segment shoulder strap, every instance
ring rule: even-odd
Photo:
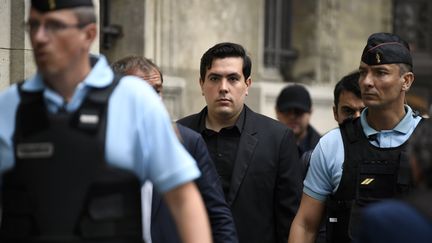
[[[24,82],[20,82],[17,86],[18,93],[20,97],[20,102],[17,108],[15,123],[14,140],[32,133],[35,131],[42,130],[49,126],[49,122],[47,117],[47,113],[45,105],[43,98],[43,91],[31,92],[23,90],[23,86]]]
[[[345,141],[352,143],[356,142],[361,139],[361,135],[362,129],[360,123],[360,118],[356,118],[352,119],[353,118],[348,118],[341,124],[340,125],[341,134],[345,145]]]

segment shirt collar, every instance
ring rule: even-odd
[[[236,122],[233,127],[236,127],[240,134],[242,132],[244,125],[245,118],[246,114],[245,110],[245,106],[244,106]],[[205,125],[207,113],[208,113],[208,109],[207,106],[204,110],[204,116],[203,114],[201,121],[200,119],[199,129],[200,133],[202,133],[207,129]]]
[[[403,134],[407,134],[410,131],[411,127],[411,123],[413,120],[413,112],[411,108],[409,106],[405,105],[405,109],[406,113],[401,121],[392,129],[390,130],[395,131]],[[368,137],[376,134],[380,132],[378,131],[377,131],[368,125],[366,118],[368,108],[367,107],[362,111],[360,119],[362,127],[365,134]]]
[[[42,74],[38,72],[27,81],[23,85],[22,90],[32,92],[43,91],[43,95],[48,106],[48,110],[52,112],[57,112],[61,106],[68,111],[72,111],[77,109],[81,103],[85,96],[87,92],[90,88],[99,88],[108,86],[113,81],[114,74],[109,67],[109,64],[104,56],[100,56],[90,55],[90,59],[92,67],[90,73],[86,76],[82,82],[78,84],[74,92],[74,94],[70,102],[66,104],[65,103],[62,96],[61,96],[55,91],[46,86],[43,80]]]
[[[84,84],[86,86],[94,87],[99,88],[107,86],[112,82],[114,76],[113,72],[107,72],[106,67],[109,65],[105,57],[101,55],[99,56],[94,55],[90,55],[91,62],[92,68],[89,74],[85,78],[80,85]],[[42,75],[39,72],[32,76],[29,80],[23,84],[23,90],[28,91],[41,91],[47,88],[43,81]]]

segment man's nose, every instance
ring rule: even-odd
[[[353,117],[354,118],[360,117],[361,113],[361,110],[358,110],[354,112]]]
[[[373,80],[372,76],[370,72],[368,72],[363,76],[365,77],[360,78],[359,83],[360,85],[364,85],[369,87],[373,86]]]
[[[229,91],[229,87],[228,80],[226,78],[222,78],[220,84],[219,91],[225,93]]]

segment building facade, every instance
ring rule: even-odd
[[[332,113],[334,84],[344,75],[358,68],[361,53],[367,37],[374,32],[383,31],[399,33],[410,41],[416,48],[414,63],[419,64],[419,82],[415,82],[413,90],[426,99],[428,106],[430,98],[428,79],[432,79],[431,16],[432,4],[425,0],[402,1],[398,0],[366,0],[362,1],[350,0],[211,0],[100,0],[95,2],[100,11],[100,40],[93,48],[93,52],[99,52],[107,56],[111,62],[128,55],[143,55],[151,59],[160,66],[164,74],[164,99],[168,109],[174,119],[199,111],[205,104],[199,85],[199,66],[201,55],[210,47],[219,42],[229,41],[241,44],[247,49],[252,59],[252,86],[246,103],[258,112],[274,117],[274,107],[276,96],[284,86],[293,83],[304,83],[313,96],[313,105],[312,124],[323,133],[336,126]],[[0,14],[3,23],[0,41],[0,90],[32,74],[35,69],[29,44],[23,27],[28,9],[28,1],[0,0]]]

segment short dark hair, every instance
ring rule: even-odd
[[[112,69],[117,73],[124,75],[126,75],[128,71],[138,69],[144,72],[144,73],[148,73],[152,71],[154,69],[159,73],[161,78],[161,82],[163,83],[163,78],[162,73],[158,66],[155,64],[149,59],[141,56],[137,56],[131,55],[132,56],[127,56],[111,64]]]
[[[432,152],[430,149],[432,146],[432,120],[428,119],[423,119],[411,136],[408,145],[408,152],[410,156],[416,158],[416,161],[420,169],[423,174],[424,183],[430,188],[432,188]]]
[[[241,57],[243,60],[243,69],[242,69],[245,79],[249,78],[251,73],[251,66],[252,66],[250,57],[247,54],[245,50],[241,45],[234,43],[227,42],[223,42],[215,45],[206,51],[201,58],[200,69],[200,78],[204,81],[207,70],[211,68],[214,59],[220,59],[228,57]]]
[[[80,6],[82,7],[77,7],[71,8],[78,20],[78,23],[82,26],[88,25],[89,24],[96,23],[96,16],[94,7],[86,6]]]
[[[359,71],[355,71],[345,76],[335,85],[334,92],[334,103],[336,107],[338,107],[340,95],[343,91],[347,91],[352,93],[361,100],[361,93],[359,85],[359,78],[360,76]]]
[[[404,63],[398,63],[400,76],[401,76],[405,73],[409,72],[413,72],[413,70],[412,66],[409,65]]]

